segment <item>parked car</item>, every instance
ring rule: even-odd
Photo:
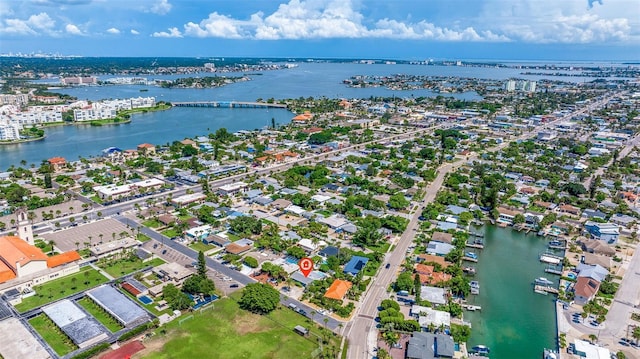
[[[385,265],[385,269],[389,269],[390,267],[390,263],[388,263]]]
[[[231,288],[237,288],[240,286],[238,284],[234,283],[235,284],[231,284],[230,287]]]

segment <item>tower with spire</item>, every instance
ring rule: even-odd
[[[15,213],[17,217],[17,221],[18,237],[25,241],[31,245],[35,244],[33,232],[32,228],[32,224],[30,222],[26,208],[23,207],[18,209]]]

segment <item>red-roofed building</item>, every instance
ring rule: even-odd
[[[156,153],[156,147],[153,145],[148,143],[144,143],[137,146],[137,151],[142,154],[145,155],[152,155]]]
[[[78,261],[81,259],[80,255],[75,251],[71,251],[63,253],[52,256],[47,259],[47,267],[52,268]]]
[[[313,119],[313,114],[312,114],[308,111],[306,111],[302,114],[300,114],[292,118],[292,121],[295,122],[302,123],[306,123]]]
[[[599,289],[600,284],[597,280],[587,277],[578,277],[576,282],[574,286],[575,300],[576,303],[582,305],[587,303],[594,298]]]
[[[352,282],[344,280],[336,279],[327,290],[324,297],[337,300],[342,300],[348,291],[352,286]]]
[[[62,170],[62,168],[66,166],[66,159],[62,157],[55,157],[48,159],[48,163],[52,166],[51,167],[54,172],[58,172]]]

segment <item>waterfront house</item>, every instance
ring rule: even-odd
[[[444,268],[448,267],[450,264],[446,261],[444,257],[424,253],[417,256],[416,261],[420,263],[428,263],[426,264],[432,263],[437,264]]]
[[[455,345],[452,337],[448,335],[440,333],[414,332],[411,338],[407,344],[406,359],[422,359],[445,358],[453,358],[455,351]]]
[[[434,266],[422,264],[418,263],[419,264],[415,264],[415,271],[418,275],[422,284],[427,284],[434,285],[445,282],[451,279],[451,275],[443,272],[435,272]]]
[[[451,324],[451,317],[450,313],[443,311],[435,310],[431,308],[417,305],[412,305],[410,312],[411,316],[417,319],[419,323],[421,328],[427,329],[431,326],[438,328],[444,327],[449,328]]]
[[[578,278],[582,277],[589,278],[593,279],[599,282],[603,282],[609,273],[607,269],[602,266],[596,264],[592,265],[581,263],[577,265],[576,270],[578,273]]]
[[[155,155],[156,151],[156,146],[148,143],[138,144],[137,149],[138,153],[145,156],[150,156]]]
[[[578,339],[574,339],[574,343],[575,353],[579,355],[581,358],[588,359],[596,359],[609,358],[611,357],[611,353],[609,349],[591,343],[587,341]]]
[[[594,298],[599,289],[600,282],[594,279],[587,277],[578,277],[578,278],[574,286],[575,302],[580,305],[584,305]]]
[[[435,241],[430,241],[428,244],[426,249],[426,253],[444,257],[445,256],[454,248],[454,246],[448,243],[439,242]]]
[[[617,243],[619,235],[619,230],[618,226],[612,223],[601,223],[597,222],[587,221],[584,225],[585,231],[589,233],[592,238],[598,239],[606,242],[610,244]]]
[[[431,240],[434,241],[451,244],[452,242],[453,237],[451,234],[437,231],[432,234]]]
[[[66,165],[67,163],[64,157],[54,157],[47,160],[53,171],[54,172],[58,172],[62,170]]]
[[[520,213],[520,212],[515,211],[508,209],[504,207],[498,207],[497,210],[499,214],[498,221],[499,222],[504,223],[509,225],[513,224],[513,221],[516,215]]]
[[[420,296],[422,300],[426,300],[435,305],[446,305],[447,301],[444,288],[435,287],[422,285],[421,288]]]

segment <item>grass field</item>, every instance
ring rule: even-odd
[[[114,261],[106,259],[98,262],[97,266],[103,269],[110,275],[117,278],[128,274],[140,269],[144,268],[148,266],[156,266],[165,263],[161,258],[155,258],[147,262],[142,262],[142,260],[138,259],[131,261],[127,259],[123,259]]]
[[[188,246],[196,251],[199,251],[206,252],[212,249],[217,248],[213,245],[208,245],[200,241],[196,242],[194,242]]]
[[[90,314],[95,317],[97,321],[104,325],[107,329],[113,333],[123,329],[123,326],[115,319],[90,299],[86,297],[76,302],[82,307]]]
[[[167,237],[171,238],[179,236],[180,233],[176,229],[172,228],[169,228],[160,232]]]
[[[46,315],[42,314],[29,320],[29,322],[40,335],[59,356],[63,356],[77,349],[77,347]]]
[[[150,219],[143,222],[141,223],[145,226],[151,228],[158,228],[164,225],[158,220],[154,219]]]
[[[151,240],[151,238],[144,234],[140,233],[136,235],[136,238],[137,240],[142,242],[146,242],[150,240]]]
[[[52,302],[78,292],[84,291],[91,288],[108,281],[109,280],[96,270],[88,267],[85,267],[78,273],[48,282],[42,285],[35,286],[36,295],[23,299],[22,303],[15,306],[18,311],[23,312]]]
[[[240,309],[236,301],[228,297],[215,302],[215,307],[202,313],[194,312],[193,318],[185,321],[180,326],[179,319],[166,325],[167,334],[155,336],[154,343],[144,344],[151,348],[156,348],[156,351],[147,354],[144,358],[152,359],[185,358],[287,358],[312,358],[312,352],[318,348],[318,336],[322,335],[319,328],[312,328],[312,332],[307,338],[294,333],[293,328],[299,324],[309,329],[310,325],[307,319],[287,308],[280,308],[266,316],[257,315]],[[339,337],[331,336],[330,345],[339,346]],[[215,342],[215,347],[210,346]]]

